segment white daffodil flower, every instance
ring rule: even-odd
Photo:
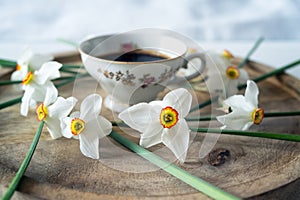
[[[37,102],[44,102],[46,94],[53,96],[58,96],[58,92],[51,80],[60,77],[59,69],[61,68],[62,64],[52,61],[50,62],[44,63],[41,68],[33,73],[30,70],[25,77],[22,82],[23,86],[24,91],[25,90],[24,94],[22,98],[20,113],[24,116],[27,116],[29,105],[31,105]],[[50,102],[48,103],[52,103],[54,102]]]
[[[162,101],[153,101],[149,103],[140,103],[130,107],[119,114],[119,118],[132,128],[137,130],[143,134],[141,134],[140,145],[147,148],[162,142],[164,144],[171,150],[180,162],[184,162],[187,152],[189,144],[189,135],[190,131],[185,118],[189,112],[192,101],[192,96],[186,89],[180,88],[170,92],[164,97]]]
[[[17,60],[16,71],[13,72],[11,76],[11,80],[15,81],[24,79],[28,72],[37,70],[46,62],[53,60],[53,56],[49,55],[34,54],[30,49],[27,49],[19,59]]]
[[[107,135],[111,132],[112,128],[112,124],[108,120],[103,117],[99,115],[101,110],[102,104],[102,96],[95,94],[91,94],[85,98],[81,104],[80,108],[80,112],[76,112],[72,113],[70,117],[65,117],[61,119],[61,124],[62,132],[63,136],[69,138],[73,137],[74,138],[79,139],[80,145],[80,149],[83,155],[95,159],[99,159],[99,140]]]
[[[214,52],[209,52],[208,55],[211,59],[212,62],[209,62],[208,67],[208,78],[206,82],[208,88],[212,91],[224,98],[229,97],[236,94],[238,91],[238,85],[246,83],[246,82],[249,78],[247,73],[245,70],[232,65],[232,62],[233,56],[229,51],[225,50],[224,50],[222,54]],[[209,65],[213,65],[217,67],[209,67]]]
[[[253,124],[259,124],[262,122],[264,115],[264,111],[262,108],[258,108],[258,97],[259,91],[257,86],[254,81],[247,80],[247,87],[245,91],[245,96],[239,95],[235,95],[228,98],[224,102],[230,109],[230,113],[222,116],[217,116],[217,120],[225,125],[221,128],[230,128],[236,130],[247,130]]]
[[[60,119],[64,117],[67,117],[75,105],[77,101],[77,99],[73,97],[68,97],[70,98],[65,99],[62,97],[58,97],[53,93],[47,93],[45,99],[45,101],[38,106],[36,110],[38,120],[42,121],[43,120],[45,122],[47,130],[49,131],[51,137],[54,139],[58,138],[62,136],[62,131],[60,125]],[[51,102],[55,102],[52,105]]]

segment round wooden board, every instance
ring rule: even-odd
[[[78,140],[61,138],[53,141],[44,127],[42,136],[32,160],[14,196],[15,199],[104,199],[151,199],[155,198],[168,199],[207,199],[209,198],[184,183],[119,145],[108,137],[100,141],[100,150],[101,156],[100,160],[93,160],[85,157],[80,153]],[[242,198],[252,197],[277,188],[298,179],[300,175],[300,148],[299,143],[266,139],[224,135],[220,136],[214,148],[224,148],[230,151],[232,157],[223,164],[217,167],[210,165],[206,158],[198,159],[199,149],[206,134],[192,133],[193,141],[189,150],[186,163],[177,165],[191,173],[229,192]],[[25,118],[19,115],[19,104],[0,110],[1,125],[0,142],[0,195],[3,193],[15,174],[27,151],[38,125],[34,111],[30,111],[29,116]],[[300,110],[300,81],[286,74],[268,79],[259,83],[260,93],[259,97],[260,105],[266,112],[277,111],[289,111]],[[260,126],[253,126],[250,130],[296,134],[300,134],[300,116],[293,117],[265,118]],[[75,84],[69,84],[59,89],[59,95],[66,97],[73,95],[81,101],[88,94],[96,92],[105,97],[104,92],[91,77],[76,80]],[[250,61],[245,68],[249,73],[251,78],[256,77],[273,69],[262,64]],[[0,102],[19,96],[21,92],[16,90],[11,86],[5,86],[0,89]],[[173,154],[161,145],[149,149],[169,160],[174,161]],[[128,138],[138,143],[138,133],[130,130],[117,128],[116,130]],[[57,60],[64,62],[79,62],[78,54],[67,56],[58,56]],[[115,116],[104,107],[101,114],[113,121]],[[196,92],[200,102],[210,98],[205,92]],[[200,127],[221,126],[216,122],[200,122]],[[205,115],[210,113],[211,109],[209,106],[201,110],[201,114]],[[1,75],[3,80],[9,78],[9,73]],[[236,58],[236,62],[241,60]]]

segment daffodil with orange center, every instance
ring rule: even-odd
[[[232,61],[234,56],[227,50],[225,50],[221,53],[213,52],[208,52],[208,74],[207,72],[208,78],[206,84],[209,90],[219,95],[224,99],[231,96],[236,94],[238,91],[238,84],[244,84],[249,79],[248,75],[246,71],[233,65]]]
[[[130,107],[119,114],[119,118],[132,128],[141,132],[140,145],[147,148],[160,143],[165,144],[173,153],[180,162],[184,162],[187,152],[189,144],[189,137],[190,131],[185,118],[189,112],[192,100],[191,94],[185,89],[180,88],[170,92],[164,97],[162,101],[153,101],[149,103],[140,103]]]
[[[247,130],[250,126],[254,124],[258,125],[262,122],[264,115],[264,111],[262,108],[258,108],[258,97],[259,91],[257,86],[254,81],[247,80],[247,87],[245,91],[245,96],[239,95],[235,95],[230,97],[224,101],[225,105],[230,108],[230,113],[226,114],[222,116],[218,116],[216,119],[224,125],[222,128],[228,128],[238,130]]]
[[[56,78],[60,77],[60,75],[59,70],[62,65],[60,63],[56,62],[48,62],[44,64],[43,64],[41,68],[33,73],[31,71],[27,73],[22,82],[22,86],[25,91],[23,96],[22,99],[20,112],[22,116],[27,116],[27,115],[30,105],[34,105],[38,102],[44,102],[47,94],[49,96],[55,96],[55,101],[58,94],[58,93],[57,89],[51,81],[52,80]],[[54,101],[50,102],[48,103],[50,104],[54,102]]]
[[[22,56],[17,60],[16,71],[13,72],[11,76],[11,80],[15,81],[20,80],[24,80],[25,76],[27,76],[28,72],[30,72],[34,73],[34,71],[38,70],[44,63],[52,60],[53,58],[53,56],[48,55],[34,54],[30,49],[26,49]]]
[[[84,99],[81,104],[80,108],[80,112],[75,112],[70,115],[70,117],[65,117],[61,119],[61,123],[60,125],[62,129],[62,133],[64,137],[71,138],[79,139],[80,146],[80,150],[82,154],[88,157],[95,159],[99,159],[99,140],[107,135],[111,132],[112,128],[112,124],[108,120],[103,117],[99,115],[101,111],[102,103],[102,96],[95,94],[91,94]]]

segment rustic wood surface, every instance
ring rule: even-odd
[[[45,127],[42,136],[32,160],[13,199],[145,199],[159,198],[164,199],[209,199],[207,197],[184,183],[161,170],[121,146],[108,137],[100,141],[100,160],[93,160],[85,157],[80,153],[78,140],[62,138],[52,141]],[[189,150],[186,163],[182,164],[174,163],[189,172],[231,193],[243,198],[249,198],[255,200],[266,199],[295,199],[299,196],[300,156],[300,144],[293,142],[237,136],[221,135],[214,149],[221,148],[229,150],[231,155],[221,166],[211,166],[206,158],[202,159],[198,158],[199,149],[205,135],[193,133],[193,141]],[[27,151],[38,125],[34,110],[30,111],[29,116],[25,118],[19,115],[19,104],[0,110],[0,125],[1,129],[0,138],[0,195],[3,193],[15,174]],[[300,109],[300,81],[286,74],[268,79],[259,83],[260,93],[259,97],[260,105],[266,112],[275,111],[292,111]],[[250,130],[295,134],[300,134],[300,116],[290,117],[265,118],[260,126],[252,126]],[[105,97],[104,92],[90,76],[82,79],[78,79],[73,83],[59,88],[59,95],[66,97],[73,95],[81,101],[88,94],[96,92]],[[245,68],[249,73],[251,77],[256,77],[273,69],[262,64],[250,61]],[[16,90],[11,86],[2,86],[0,92],[0,102],[19,96],[21,92]],[[162,146],[158,145],[149,149],[171,161],[175,160],[171,152]],[[124,128],[116,128],[117,131],[133,141],[138,142],[138,133]],[[60,62],[72,62],[79,61],[78,55],[64,55],[57,58]],[[115,120],[115,115],[104,107],[101,114],[111,120]],[[197,97],[199,102],[206,100],[210,97],[204,92],[197,92]],[[221,126],[216,122],[200,122],[200,127]],[[201,110],[201,114],[205,115],[211,113],[211,106]],[[8,79],[10,74],[6,71],[1,73],[1,80]]]

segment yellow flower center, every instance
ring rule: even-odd
[[[85,126],[85,122],[82,120],[78,118],[74,118],[71,122],[71,131],[73,135],[78,135],[84,130]]]
[[[160,121],[161,125],[165,128],[170,128],[174,126],[178,121],[178,112],[176,110],[169,106],[166,107],[161,110],[160,117]]]
[[[234,57],[228,50],[224,50],[223,52],[223,56],[229,59],[232,59]]]
[[[48,114],[48,110],[46,106],[42,103],[42,104],[39,105],[36,110],[37,117],[39,121],[40,121],[44,120],[47,116]]]
[[[237,67],[229,66],[226,70],[226,74],[228,78],[233,79],[238,79],[240,75],[240,72],[238,68]]]
[[[21,65],[17,64],[16,67],[17,72],[18,71],[21,70]]]
[[[26,85],[30,83],[33,78],[33,75],[31,71],[27,73],[22,82],[22,84]]]
[[[257,125],[261,123],[264,117],[264,110],[262,108],[259,108],[255,109],[252,113],[252,119],[254,123],[255,124]]]

